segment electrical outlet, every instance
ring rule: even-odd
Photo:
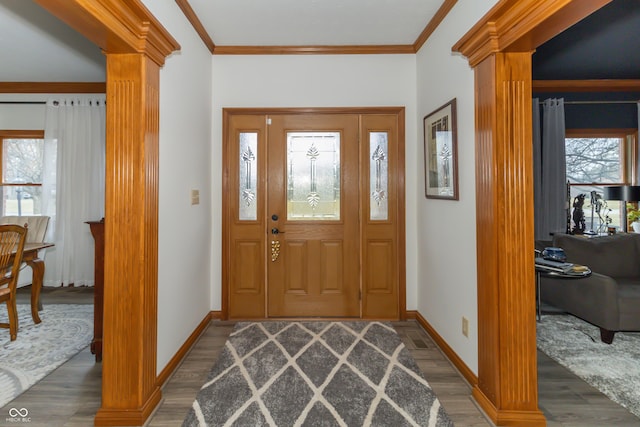
[[[468,338],[469,336],[469,320],[465,317],[463,315],[462,320],[462,334],[466,337]]]

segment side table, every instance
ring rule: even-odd
[[[559,262],[547,260],[537,256],[535,259],[536,283],[536,317],[537,321],[541,321],[541,299],[540,282],[542,276],[566,279],[578,279],[590,276],[592,272],[589,267],[583,265]]]

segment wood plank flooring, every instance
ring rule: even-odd
[[[31,419],[30,426],[58,426],[85,427],[93,425],[93,418],[100,405],[100,387],[101,365],[94,362],[94,357],[87,348],[15,400],[0,410],[0,426],[17,424],[5,422],[9,408],[28,408]],[[640,426],[640,420],[540,352],[538,356],[539,374],[539,396],[540,406],[551,427]],[[476,406],[470,396],[470,387],[442,354],[434,343],[415,321],[392,323],[396,329],[443,405],[457,426],[491,426]],[[198,390],[205,380],[209,371],[233,326],[233,322],[214,321],[205,331],[183,362],[163,388],[163,401],[148,423],[151,427],[170,426],[180,426]],[[67,293],[63,290],[46,290],[43,296],[43,303],[62,302],[76,303],[89,301],[90,289],[76,288]]]

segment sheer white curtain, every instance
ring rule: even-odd
[[[45,281],[46,286],[74,285],[78,286],[94,284],[94,243],[88,226],[84,221],[99,220],[104,216],[105,174],[105,96],[80,97],[51,99],[47,101],[45,120],[45,136],[43,178],[43,214],[51,217],[47,239],[56,245],[47,251]]]
[[[567,211],[568,203],[566,191],[565,121],[564,116],[564,99],[548,99],[542,102],[543,116],[540,124],[539,100],[534,98],[533,107],[533,137],[534,169],[535,239],[550,240],[552,233],[565,232],[567,227]]]

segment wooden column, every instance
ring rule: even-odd
[[[453,50],[466,56],[475,73],[476,178],[478,290],[478,384],[473,391],[473,396],[497,425],[529,426],[545,426],[547,421],[537,407],[537,383],[533,251],[534,247],[532,202],[531,55],[535,48],[612,0],[501,0],[453,46]]]
[[[472,394],[497,425],[545,426],[545,418],[538,409],[535,314],[535,292],[533,256],[533,193],[531,104],[531,53],[499,53],[489,56],[475,68],[476,90],[476,189],[477,211],[478,301],[479,318],[484,319],[479,325],[478,383]]]
[[[105,273],[104,306],[112,308],[104,312],[104,331],[102,405],[95,418],[95,425],[142,425],[161,398],[161,392],[156,382],[157,302],[158,167],[159,66],[143,54],[107,54],[107,73],[109,77],[107,84],[107,127],[112,130],[107,134],[106,171]]]
[[[107,56],[106,186],[104,292],[104,337],[102,392],[102,405],[95,418],[95,425],[131,426],[143,424],[159,402],[161,395],[156,379],[157,341],[156,323],[157,315],[158,186],[159,70],[168,55],[181,47],[139,0],[33,0],[100,47]]]

